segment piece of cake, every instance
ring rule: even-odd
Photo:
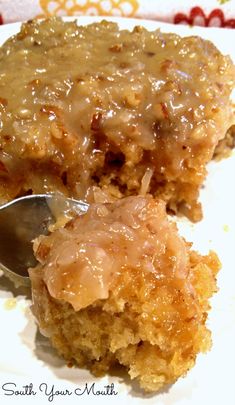
[[[191,250],[191,245],[178,235],[176,224],[167,218],[164,201],[155,200],[151,197],[136,196],[124,198],[113,203],[91,205],[87,213],[76,217],[63,228],[59,229],[47,236],[40,236],[35,243],[35,254],[40,263],[37,267],[29,271],[32,284],[33,312],[43,333],[50,338],[53,345],[66,360],[88,368],[95,374],[102,374],[118,363],[125,366],[131,378],[137,378],[141,387],[148,391],[157,391],[163,386],[174,382],[194,365],[197,354],[208,350],[211,345],[210,332],[205,325],[210,304],[208,300],[216,290],[216,277],[220,264],[215,253],[210,252],[208,256],[202,256]]]
[[[22,194],[58,191],[73,197],[93,201],[94,187],[99,187],[101,191],[114,198],[149,193],[166,201],[168,210],[185,214],[193,221],[201,219],[201,209],[198,200],[199,191],[206,175],[206,164],[211,160],[218,142],[224,138],[227,131],[234,122],[230,96],[235,77],[234,67],[229,57],[223,56],[212,43],[197,37],[182,38],[174,34],[166,34],[159,31],[150,32],[138,26],[133,31],[119,30],[116,24],[105,21],[83,27],[77,26],[76,22],[64,22],[60,19],[53,18],[43,21],[30,21],[22,26],[20,33],[7,41],[0,50],[0,197],[3,202]]]

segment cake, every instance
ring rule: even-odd
[[[193,36],[182,38],[178,35],[163,33],[159,30],[149,32],[141,27],[135,27],[132,32],[119,29],[115,23],[104,21],[83,27],[74,22],[65,22],[58,18],[28,22],[22,25],[20,32],[5,43],[0,50],[0,200],[4,202],[24,194],[57,192],[90,202],[95,201],[94,195],[99,191],[107,196],[107,201],[133,195],[143,195],[147,192],[166,201],[168,212],[184,214],[195,222],[203,217],[198,197],[207,172],[206,165],[212,158],[217,146],[235,121],[229,94],[234,86],[235,71],[230,58],[221,54],[211,42]],[[220,153],[223,148],[224,143],[220,143]]]
[[[165,202],[150,196],[133,196],[124,198],[111,203],[93,203],[86,213],[77,216],[64,227],[56,230],[48,236],[40,236],[34,243],[35,256],[40,263],[34,268],[29,270],[32,285],[33,311],[41,331],[51,340],[52,344],[68,363],[88,368],[97,376],[107,372],[117,364],[124,366],[132,379],[136,379],[145,391],[156,391],[168,384],[173,383],[194,365],[198,353],[207,351],[211,345],[211,335],[206,325],[207,315],[210,308],[209,299],[216,290],[216,275],[221,265],[215,253],[211,252],[205,257],[192,250],[191,245],[179,236],[175,222],[168,219]]]

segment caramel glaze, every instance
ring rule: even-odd
[[[174,34],[164,34],[159,31],[149,32],[141,27],[135,27],[133,31],[119,30],[116,24],[104,21],[84,27],[77,26],[76,22],[64,22],[60,19],[53,18],[41,22],[33,21],[23,24],[20,33],[8,40],[0,49],[0,197],[4,201],[29,192],[39,193],[57,191],[81,199],[92,200],[92,187],[97,186],[115,198],[139,193],[146,170],[151,170],[153,174],[147,191],[164,199],[173,212],[181,211],[193,220],[201,219],[201,209],[197,201],[199,189],[206,175],[206,163],[211,160],[215,148],[233,122],[232,111],[229,98],[234,81],[234,67],[229,57],[223,56],[213,44],[198,37],[182,38]]]

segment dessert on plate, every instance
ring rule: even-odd
[[[164,201],[148,196],[125,197],[112,203],[93,203],[86,213],[73,219],[63,228],[58,229],[47,236],[40,236],[34,243],[35,254],[40,264],[29,271],[32,284],[33,312],[43,333],[50,338],[52,344],[66,360],[83,367],[87,367],[94,373],[98,375],[106,372],[117,363],[126,367],[131,379],[137,379],[141,387],[148,391],[156,391],[167,384],[173,383],[193,366],[198,353],[207,351],[211,344],[210,332],[205,324],[210,306],[208,300],[216,290],[216,277],[220,264],[216,254],[211,252],[206,256],[202,256],[191,249],[191,245],[178,235],[176,224],[168,219]]]
[[[79,27],[76,22],[65,22],[58,18],[28,22],[22,25],[20,32],[5,43],[0,49],[0,203],[25,194],[54,192],[90,202],[87,213],[79,215],[58,229],[54,228],[48,236],[40,236],[34,243],[34,251],[39,264],[29,271],[32,284],[33,311],[42,332],[49,337],[53,345],[66,360],[82,367],[87,367],[98,376],[118,364],[124,366],[132,379],[137,379],[141,387],[147,391],[156,391],[184,375],[194,365],[197,354],[209,350],[211,343],[210,332],[206,326],[210,298],[216,290],[216,275],[220,267],[219,259],[213,251],[204,257],[192,250],[191,245],[179,236],[176,224],[167,217],[167,212],[183,214],[193,221],[201,220],[202,212],[198,197],[207,172],[207,165],[213,157],[225,156],[234,144],[234,113],[230,97],[235,81],[235,68],[230,58],[221,54],[211,42],[193,36],[182,38],[177,35],[135,27],[132,32],[118,29],[117,24],[105,21]]]
[[[202,215],[198,197],[200,188],[206,176],[206,165],[212,158],[219,141],[223,140],[228,130],[234,123],[230,94],[234,85],[235,73],[231,58],[223,56],[211,42],[193,36],[183,38],[174,34],[165,34],[158,30],[151,32],[138,26],[131,32],[119,29],[116,24],[104,21],[83,27],[74,22],[63,22],[59,17],[41,21],[30,21],[22,25],[21,31],[1,46],[0,54],[0,200],[5,201],[27,193],[40,193],[58,191],[72,197],[94,201],[98,189],[110,200],[127,196],[149,193],[166,201],[168,211],[184,214],[194,221],[198,221]]]

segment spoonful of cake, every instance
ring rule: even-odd
[[[76,214],[80,214],[87,211],[88,204],[56,194],[50,194],[46,195],[32,195],[21,197],[5,204],[0,207],[0,268],[8,278],[9,278],[17,285],[30,285],[28,270],[29,267],[34,267],[37,263],[33,251],[33,246],[32,241],[40,235],[44,235],[48,234],[55,224],[59,226],[63,225]]]

